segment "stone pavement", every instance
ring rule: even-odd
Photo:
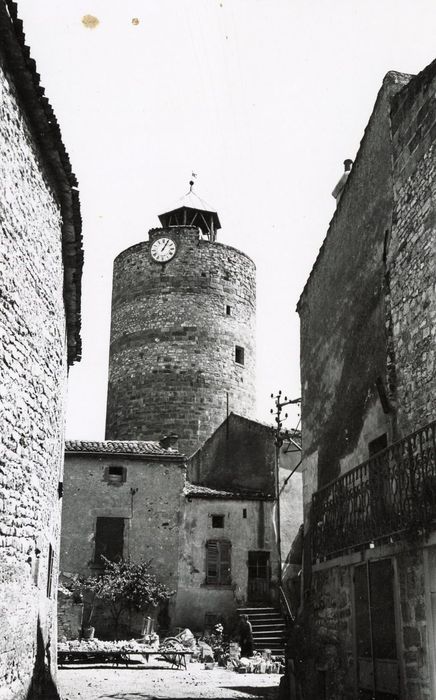
[[[257,699],[278,700],[278,688],[281,676],[277,674],[241,674],[221,668],[206,671],[201,663],[189,663],[186,671],[173,669],[160,663],[156,664],[114,668],[107,666],[74,665],[60,669],[58,673],[59,684],[63,700],[149,700],[158,699],[193,700],[201,699],[210,700]]]

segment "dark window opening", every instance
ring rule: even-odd
[[[231,542],[223,540],[209,540],[206,544],[206,584],[211,585],[231,585]]]
[[[384,433],[375,439],[369,442],[368,445],[369,457],[372,457],[383,450],[387,447],[387,435],[388,434]]]
[[[224,516],[222,515],[212,515],[212,528],[224,528]]]
[[[244,365],[244,348],[240,346],[236,346],[235,349],[235,359],[236,363],[243,365]]]
[[[103,568],[105,564],[102,556],[111,561],[121,561],[123,558],[124,532],[124,518],[97,517],[96,521],[95,544],[94,564]]]
[[[105,480],[110,484],[123,484],[126,480],[127,468],[119,466],[108,466],[105,471]]]
[[[246,519],[247,517],[247,510],[245,507],[243,510],[243,518]]]
[[[226,315],[229,316],[231,315],[231,307],[230,305],[226,305]]]
[[[202,277],[206,277],[207,275],[207,273],[206,272],[202,272],[201,275]]]
[[[47,581],[47,597],[51,599],[52,588],[53,568],[54,552],[50,543],[49,545],[48,558]]]

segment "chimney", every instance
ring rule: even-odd
[[[175,448],[177,447],[178,435],[173,433],[172,433],[168,435],[164,435],[159,441],[160,446],[165,449],[171,448]]]
[[[344,162],[344,172],[341,177],[339,181],[332,192],[332,196],[339,202],[341,196],[346,183],[352,168],[353,162],[351,159],[346,159]]]

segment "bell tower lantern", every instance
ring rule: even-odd
[[[168,228],[174,226],[196,226],[201,230],[203,237],[207,239],[211,242],[215,242],[217,231],[221,226],[217,212],[193,191],[194,181],[190,180],[190,190],[169,210],[158,217],[163,228]]]

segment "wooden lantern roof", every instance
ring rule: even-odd
[[[203,233],[211,241],[216,240],[216,232],[221,226],[217,212],[194,192],[192,188],[194,183],[190,180],[190,190],[176,204],[176,205],[158,217],[160,222],[163,227],[190,225],[199,227]]]

